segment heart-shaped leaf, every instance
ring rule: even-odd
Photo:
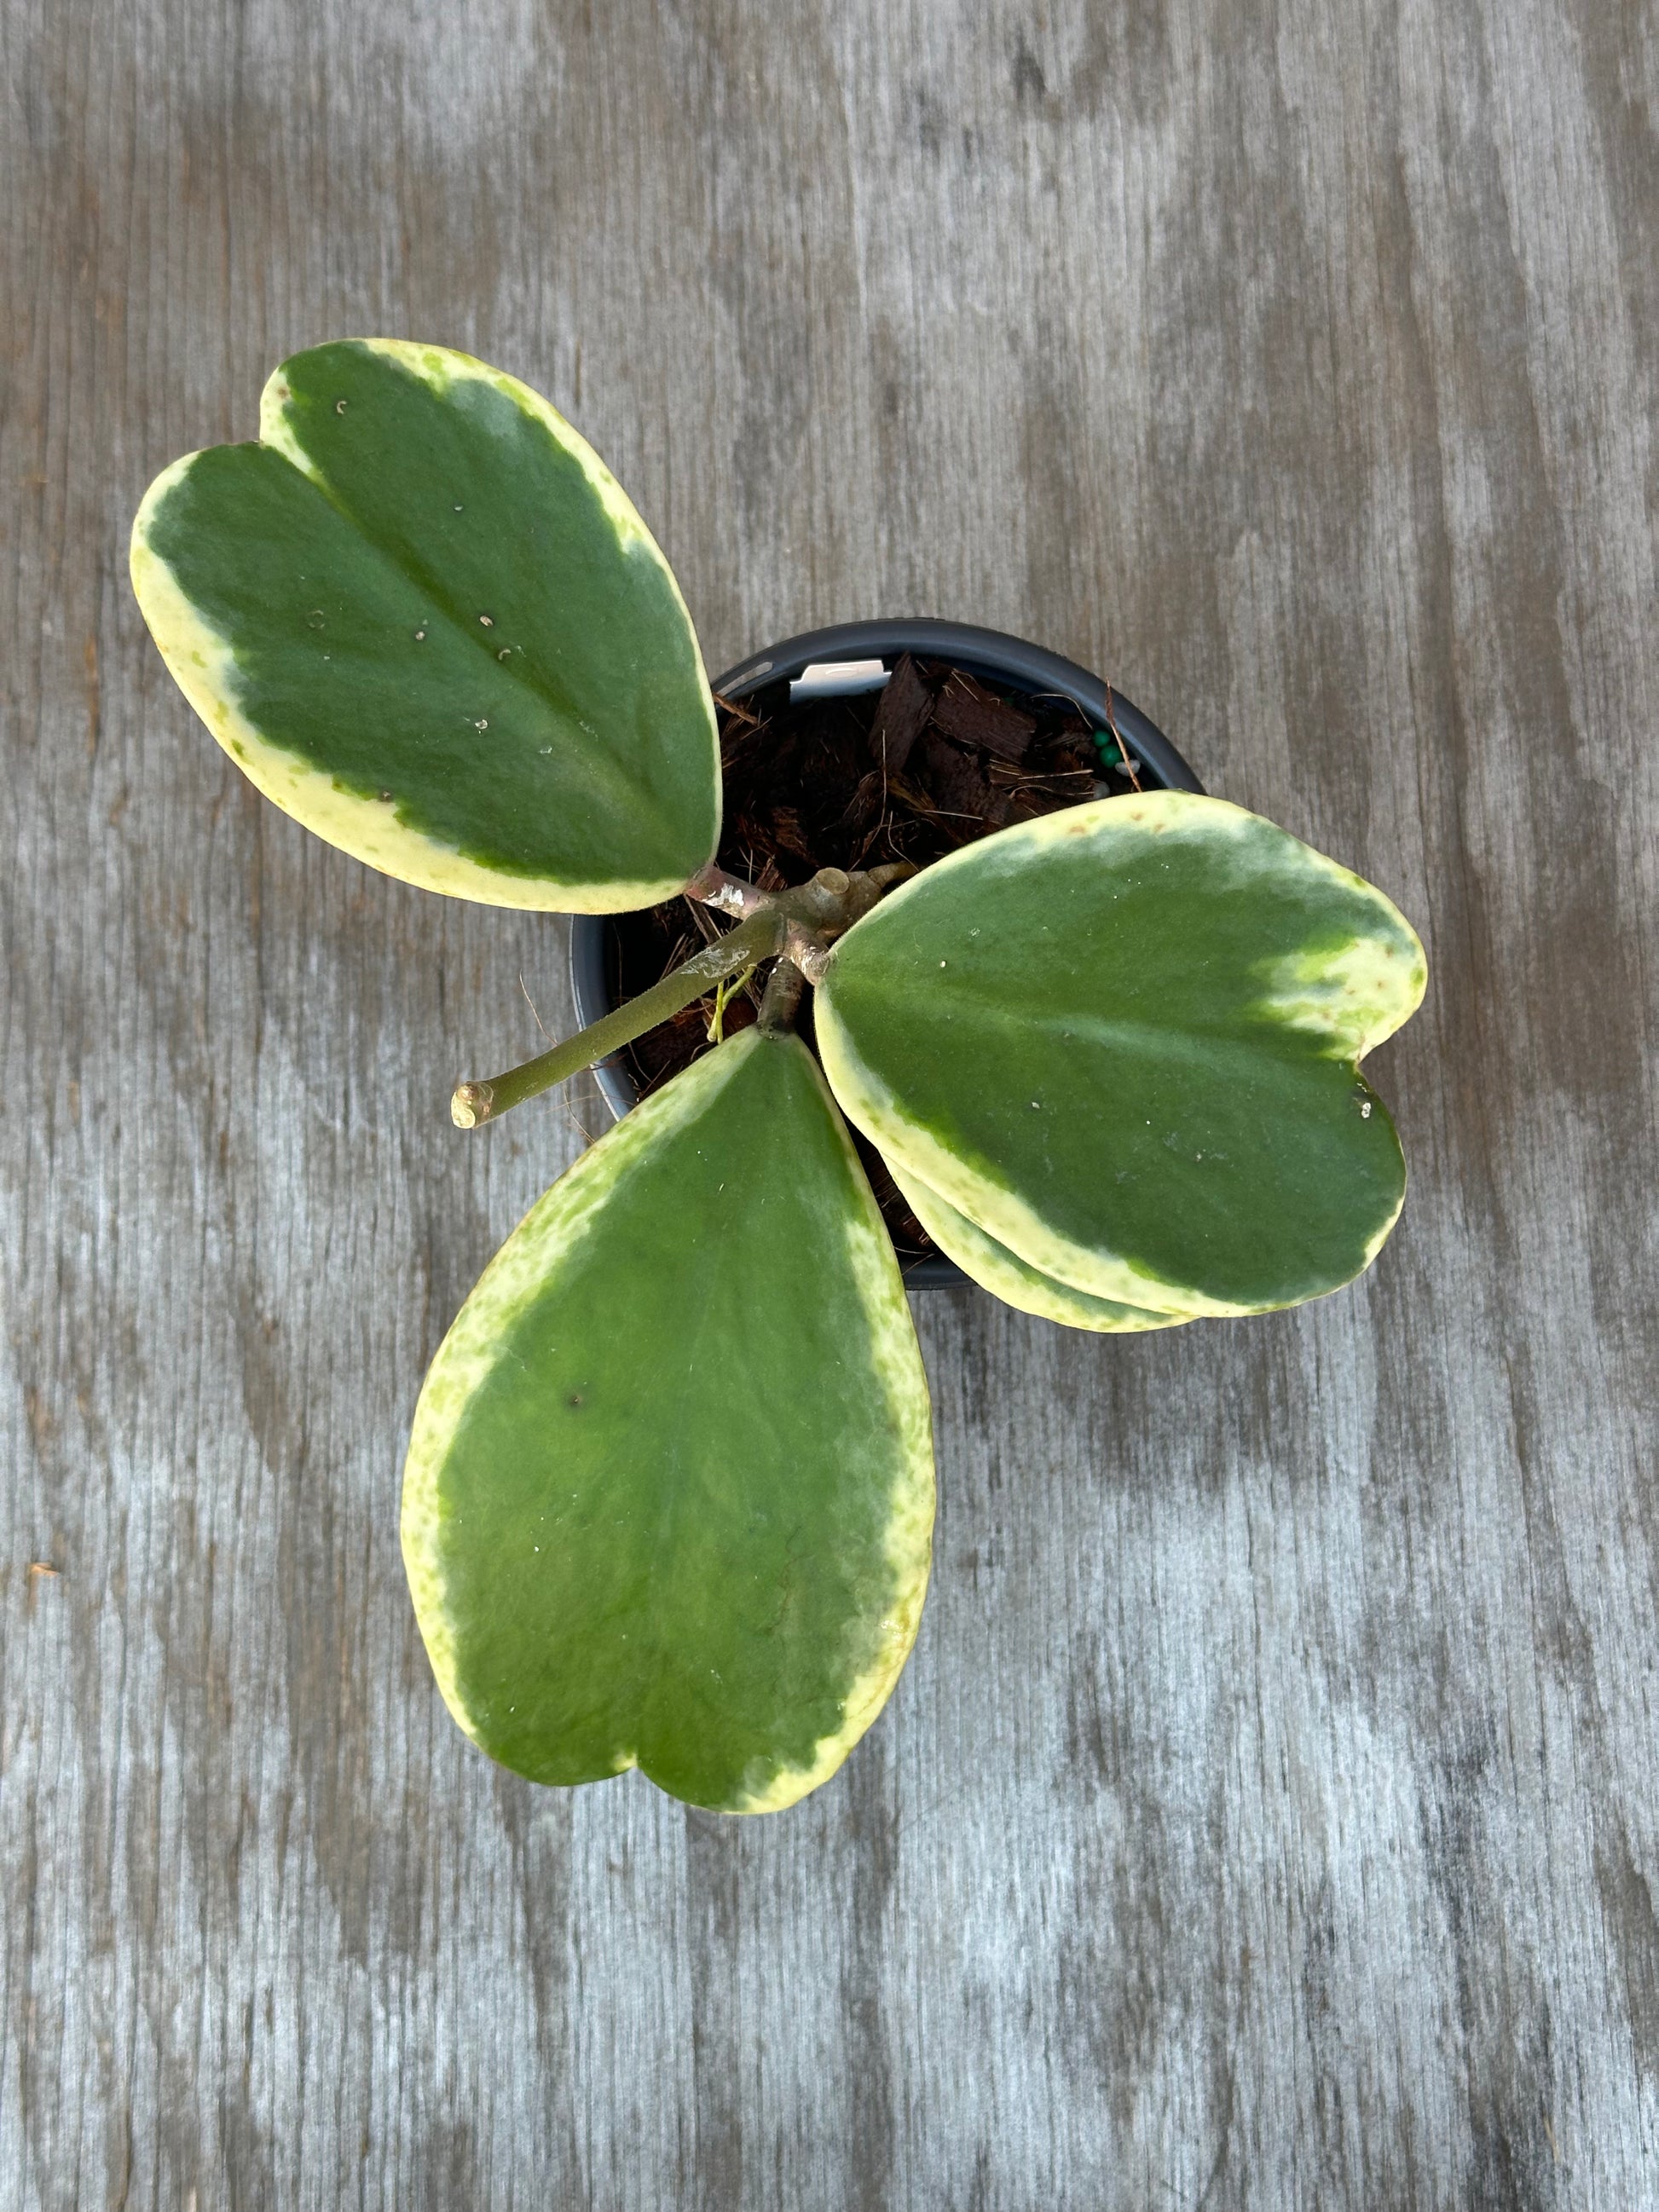
[[[176,463],[152,484],[134,525],[131,563],[137,597],[170,670],[214,734],[266,796],[327,840],[387,873],[432,890],[506,907],[616,912],[669,897],[714,854],[720,821],[719,763],[712,705],[692,626],[672,573],[634,507],[588,445],[534,391],[467,356],[433,347],[368,339],[323,345],[284,362],[264,388],[259,443],[210,448]]]
[[[1358,1058],[1404,1021],[1420,1000],[1426,973],[1419,939],[1382,894],[1273,825],[1224,802],[1173,791],[1124,797],[1054,814],[968,846],[901,888],[853,928],[833,951],[815,1009],[824,1069],[844,1109],[895,1164],[1040,1273],[1096,1297],[1184,1316],[1263,1311],[1332,1291],[1370,1263],[1399,1213],[1405,1166],[1389,1114],[1358,1071]]]
[[[998,1242],[890,1158],[888,1167],[916,1218],[942,1253],[1005,1304],[1065,1325],[1097,1333],[1140,1333],[1182,1325],[1190,1316],[1135,1307],[1089,1295],[1042,1273]]]
[[[660,1787],[694,1803],[731,1811],[776,1810],[828,1778],[884,1704],[913,1643],[927,1578],[934,1495],[927,1382],[891,1247],[842,1119],[799,1040],[749,1029],[689,1068],[598,1142],[538,1203],[483,1276],[439,1352],[422,1391],[405,1473],[403,1545],[418,1618],[441,1691],[460,1725],[492,1756],[536,1781],[580,1784],[638,1765]]]

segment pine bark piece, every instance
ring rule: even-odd
[[[880,696],[869,738],[871,753],[878,765],[890,774],[902,772],[916,739],[927,722],[933,702],[932,692],[913,658],[907,654],[899,658]]]
[[[936,804],[941,813],[957,817],[951,824],[953,833],[966,840],[1006,823],[1009,811],[1005,796],[988,785],[969,759],[930,729],[923,740],[921,757]]]
[[[773,810],[769,824],[775,848],[789,853],[802,860],[810,862],[812,857],[811,849],[805,838],[798,809],[778,806]]]
[[[880,771],[872,769],[860,778],[842,818],[844,824],[860,833],[866,831],[875,823],[881,811],[884,780]]]
[[[1024,758],[1036,729],[1035,719],[988,692],[957,671],[946,684],[933,711],[933,726],[959,744],[978,747],[1016,765]]]

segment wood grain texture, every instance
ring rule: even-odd
[[[0,1360],[0,2197],[36,2208],[1632,2208],[1659,2197],[1659,1508],[1655,1493],[1656,383],[1659,381],[1659,36],[1649,9],[1577,0],[852,0],[305,4],[305,0],[5,1],[3,288],[4,1346]],[[1364,871],[1423,927],[1433,969],[1428,1006],[1377,1060],[1415,1175],[1404,1223],[1370,1279],[1312,1310],[1133,1340],[1085,1340],[961,1292],[921,1303],[941,1443],[938,1574],[916,1656],[888,1715],[835,1783],[790,1815],[746,1826],[684,1811],[636,1778],[565,1796],[493,1771],[447,1721],[420,1651],[397,1556],[397,1471],[422,1366],[491,1249],[580,1144],[583,1098],[464,1140],[444,1104],[456,1075],[534,1048],[521,976],[550,1028],[567,1022],[562,924],[450,904],[372,877],[261,805],[195,725],[146,641],[124,577],[127,524],[149,477],[188,447],[252,432],[262,377],[290,349],[364,330],[466,346],[547,391],[606,455],[662,539],[716,665],[814,621],[918,611],[1003,625],[1103,667],[1171,732],[1209,783]]]

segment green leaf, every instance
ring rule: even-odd
[[[216,737],[267,797],[332,843],[388,873],[428,889],[496,905],[574,911],[623,911],[671,896],[714,852],[720,815],[718,752],[711,699],[690,622],[671,570],[625,495],[586,444],[538,393],[460,353],[398,342],[362,339],[320,346],[283,362],[264,388],[259,443],[214,447],[178,461],[151,485],[134,525],[131,568],[140,605],[171,672]]]
[[[996,1240],[890,1158],[888,1167],[915,1215],[940,1251],[980,1285],[1012,1307],[1067,1326],[1098,1333],[1139,1333],[1182,1325],[1190,1316],[1136,1307],[1088,1295],[1042,1273]]]
[[[1419,939],[1382,894],[1273,825],[1223,801],[1161,792],[1116,799],[1046,817],[967,847],[903,886],[854,927],[833,951],[815,1010],[825,1072],[843,1108],[892,1163],[1041,1274],[1096,1297],[1183,1316],[1262,1311],[1330,1291],[1370,1264],[1404,1198],[1404,1163],[1389,1114],[1358,1071],[1358,1060],[1407,1018],[1421,999],[1426,973]]]
[[[934,1494],[927,1383],[890,1244],[841,1116],[799,1040],[749,1028],[694,1065],[604,1136],[538,1203],[485,1273],[438,1353],[419,1401],[404,1479],[404,1550],[416,1611],[440,1687],[459,1724],[495,1759],[540,1783],[582,1784],[635,1765],[677,1797],[730,1812],[779,1809],[828,1778],[884,1704],[915,1638],[928,1572]]]

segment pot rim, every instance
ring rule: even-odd
[[[810,663],[878,659],[890,661],[906,652],[952,662],[1012,689],[1034,693],[1054,692],[1068,698],[1100,729],[1110,721],[1160,787],[1202,793],[1203,787],[1182,756],[1158,726],[1115,687],[1104,679],[1055,653],[1007,633],[938,618],[915,617],[836,624],[793,635],[738,663],[711,684],[716,696],[741,698],[765,686],[799,676]],[[569,974],[577,1023],[584,1027],[611,1010],[605,957],[609,915],[575,915],[569,935]],[[592,1071],[614,1121],[618,1121],[638,1103],[639,1092],[620,1053],[596,1064]],[[967,1287],[972,1279],[951,1261],[935,1255],[899,1262],[907,1288]]]

